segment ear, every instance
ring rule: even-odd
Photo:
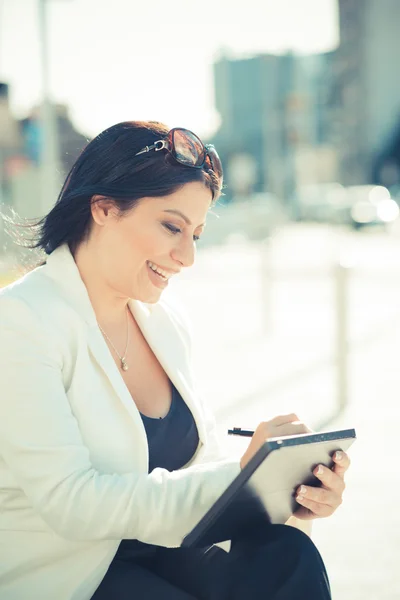
[[[118,214],[118,210],[114,203],[111,199],[104,196],[98,195],[94,195],[91,199],[91,211],[92,217],[96,224],[101,226],[105,225],[110,218],[114,218]]]

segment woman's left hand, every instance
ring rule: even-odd
[[[335,465],[330,469],[324,466],[320,465],[315,468],[313,473],[322,483],[322,487],[300,486],[296,491],[296,501],[302,506],[294,513],[294,517],[305,520],[327,517],[331,515],[339,507],[342,502],[342,496],[345,488],[344,475],[350,465],[350,460],[348,456],[345,452],[339,451],[334,454],[333,459]]]

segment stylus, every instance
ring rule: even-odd
[[[254,433],[255,432],[250,430],[246,430],[236,427],[232,428],[234,429],[228,429],[228,434],[231,435],[235,435],[247,437],[252,437]]]

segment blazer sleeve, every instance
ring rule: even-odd
[[[71,410],[62,380],[62,355],[46,326],[22,299],[9,295],[0,295],[0,454],[34,508],[54,531],[64,538],[77,540],[136,539],[149,543],[166,546],[179,546],[186,535],[239,473],[240,467],[238,460],[224,461],[198,464],[173,472],[158,468],[150,473],[104,474],[95,469],[91,463],[88,448],[84,445],[77,422]]]

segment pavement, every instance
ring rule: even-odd
[[[400,546],[400,513],[399,506],[400,484],[399,468],[400,394],[400,330],[399,323],[394,323],[392,331],[380,340],[351,356],[352,365],[350,403],[344,414],[331,423],[332,427],[352,426],[356,428],[358,439],[349,451],[352,462],[346,481],[347,486],[343,504],[334,516],[316,523],[313,537],[326,563],[332,584],[333,598],[339,600],[359,600],[363,599],[396,600],[400,599],[400,573],[399,568]]]
[[[313,538],[326,562],[334,600],[400,600],[400,512],[398,506],[400,489],[398,435],[400,426],[400,241],[381,234],[361,235],[318,227],[312,228],[292,226],[278,233],[272,243],[268,260],[270,281],[266,285],[261,276],[264,263],[258,246],[242,244],[200,251],[195,267],[176,287],[171,296],[181,303],[191,321],[195,340],[194,359],[200,390],[211,405],[218,419],[221,437],[225,437],[230,454],[241,454],[246,446],[246,440],[226,436],[226,428],[232,426],[255,427],[258,422],[286,412],[294,411],[315,429],[356,428],[358,438],[349,451],[352,463],[346,479],[347,486],[343,504],[332,517],[313,522]],[[349,354],[348,401],[346,409],[337,417],[337,370],[335,360],[335,297],[333,263],[339,258],[353,265],[348,292],[348,325]]]

